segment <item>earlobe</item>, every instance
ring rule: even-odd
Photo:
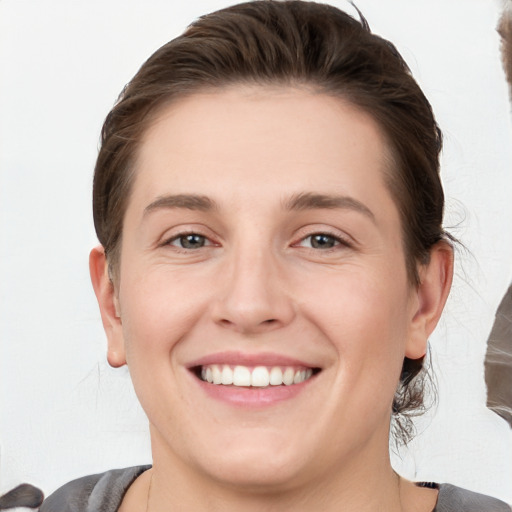
[[[91,250],[89,261],[89,265],[91,280],[100,310],[103,325],[108,341],[108,352],[107,357],[109,364],[113,367],[118,367],[123,366],[126,362],[120,307],[114,285],[109,277],[107,260],[102,246],[98,246]]]
[[[405,356],[411,359],[418,359],[424,356],[426,352],[428,338],[436,327],[448,297],[452,282],[453,274],[453,248],[447,241],[440,241],[431,250],[429,262],[419,269],[420,283],[415,290],[416,298],[414,309],[412,314],[409,337],[408,337]]]

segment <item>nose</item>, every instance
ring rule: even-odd
[[[260,249],[239,251],[226,261],[224,270],[219,277],[220,284],[213,310],[214,321],[222,326],[244,334],[256,334],[284,327],[292,321],[295,315],[295,310],[293,301],[286,289],[285,269],[268,250]]]

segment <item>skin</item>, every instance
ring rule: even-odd
[[[430,263],[419,268],[421,283],[417,288],[408,282],[399,213],[383,180],[390,158],[385,139],[371,117],[338,99],[304,89],[241,86],[194,95],[167,107],[145,135],[137,161],[137,173],[124,221],[119,279],[114,288],[108,277],[102,247],[91,252],[91,274],[109,343],[108,361],[114,366],[128,364],[137,394],[149,418],[153,456],[150,511],[163,511],[173,507],[185,510],[292,510],[429,511],[435,506],[436,491],[421,489],[399,479],[389,464],[388,443],[391,405],[404,357],[419,358],[425,354],[427,340],[441,315],[452,279],[452,250],[443,242],[433,247]],[[257,357],[261,352],[296,358],[321,371],[290,399],[259,406],[238,406],[211,397],[189,367],[192,361],[225,351]],[[120,510],[144,510],[151,476],[148,471],[132,485]],[[179,193],[207,196],[216,206],[207,210],[163,205],[159,198]],[[310,201],[301,208],[288,208],[300,193],[343,196],[342,204],[326,206]],[[183,248],[183,234],[198,233],[203,247]],[[313,245],[315,234],[326,234],[327,248]]]

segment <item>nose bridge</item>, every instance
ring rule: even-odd
[[[284,269],[269,242],[263,242],[260,238],[259,243],[241,241],[232,247],[226,262],[223,274],[220,278],[223,290],[217,312],[217,320],[223,324],[242,332],[254,332],[271,329],[284,325],[290,321],[293,316],[293,305],[283,285],[285,280]]]

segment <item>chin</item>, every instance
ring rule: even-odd
[[[308,468],[307,462],[308,458],[299,438],[290,438],[289,432],[282,425],[279,432],[250,432],[239,433],[231,432],[223,439],[218,439],[213,445],[215,449],[203,448],[197,460],[198,469],[213,479],[226,485],[236,487],[254,492],[268,492],[294,487],[294,483],[299,481]]]
[[[227,457],[217,458],[215,462],[204,469],[209,473],[211,478],[220,482],[227,486],[235,487],[256,493],[266,493],[296,487],[299,483],[302,465],[302,461],[297,460],[297,456],[288,458],[281,454],[271,453],[267,450],[263,451],[255,449],[253,453],[247,449],[244,454],[234,453]]]

